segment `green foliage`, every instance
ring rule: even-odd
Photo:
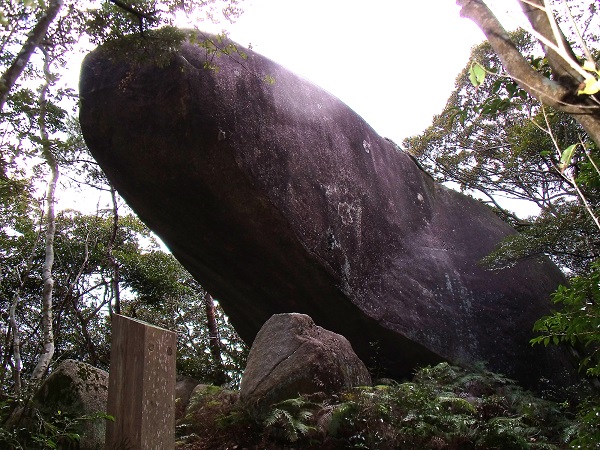
[[[528,448],[557,448],[561,433],[567,424],[557,406],[552,403],[538,399],[523,391],[506,378],[486,371],[470,372],[444,363],[437,366],[424,368],[417,372],[413,382],[381,387],[356,389],[343,397],[344,402],[339,405],[332,418],[330,432],[335,431],[335,436],[348,444],[348,448],[478,448],[501,448],[505,449]]]
[[[552,297],[553,302],[562,307],[550,315],[542,318],[535,323],[534,330],[542,334],[531,340],[532,344],[542,344],[546,345],[564,343],[580,349],[583,354],[580,364],[581,369],[589,376],[600,376],[600,262],[594,262],[589,273],[571,279],[569,286],[560,286]]]
[[[147,304],[157,304],[163,302],[169,297],[176,297],[193,294],[193,288],[189,286],[192,282],[191,277],[172,255],[159,250],[152,250],[148,252],[138,253],[120,254],[122,280],[127,287],[138,293],[138,301]]]
[[[41,241],[46,232],[43,217],[44,204],[42,183],[49,169],[43,157],[50,155],[60,166],[59,190],[67,188],[76,196],[82,184],[110,191],[107,180],[88,152],[79,129],[75,86],[63,87],[72,80],[60,79],[73,68],[68,66],[76,53],[90,49],[88,43],[102,44],[135,62],[131,56],[136,55],[160,65],[168,62],[177,48],[187,39],[203,43],[196,32],[181,32],[173,27],[174,13],[184,11],[195,19],[216,19],[218,14],[231,21],[240,14],[239,0],[140,0],[89,2],[65,0],[56,17],[30,59],[25,61],[24,70],[14,83],[4,82],[0,90],[10,88],[7,101],[2,106],[2,126],[0,144],[0,264],[2,275],[0,291],[0,338],[3,344],[0,360],[0,395],[18,392],[21,378],[24,396],[28,391],[27,380],[41,353],[40,298],[45,251]],[[101,210],[99,202],[95,213],[71,211],[58,212],[54,239],[53,300],[54,358],[74,358],[102,368],[108,368],[110,332],[109,312],[120,296],[124,310],[179,332],[178,370],[209,381],[213,377],[216,363],[208,351],[208,335],[203,305],[204,291],[172,256],[160,250],[148,229],[136,218],[126,212],[119,217],[117,228],[113,227],[113,211]],[[5,75],[37,25],[46,15],[50,1],[0,1],[0,74]],[[220,328],[223,360],[234,385],[239,381],[247,350],[218,306],[217,321]],[[246,57],[222,37],[218,37],[216,47],[206,49],[219,54]],[[52,424],[64,416],[45,421]],[[46,435],[54,430],[49,424]],[[12,345],[18,336],[19,346]]]
[[[138,298],[123,301],[123,314],[178,332],[177,369],[178,373],[211,383],[219,383],[217,361],[213,361],[209,348],[209,331],[206,325],[206,314],[202,304],[202,297],[205,293],[201,287],[180,296],[166,296],[159,302],[146,303]],[[215,310],[221,345],[222,368],[232,388],[238,386],[244,369],[249,349],[239,337],[229,322],[220,306],[216,304]],[[189,273],[188,281],[192,280]]]
[[[479,87],[484,82],[486,74],[485,68],[480,64],[475,62],[470,65],[469,71],[469,79],[474,87]]]
[[[123,275],[123,285],[135,292],[137,296],[124,299],[122,309],[123,314],[178,332],[177,372],[207,382],[219,383],[219,370],[224,371],[232,386],[237,386],[240,382],[249,349],[239,337],[229,322],[219,304],[215,304],[215,317],[218,329],[222,361],[213,361],[209,346],[209,332],[204,301],[207,294],[204,290],[172,255],[156,250],[148,252],[132,253],[119,257]]]
[[[120,35],[111,31],[108,34],[109,37],[104,44],[104,50],[114,56],[127,61],[133,65],[145,63],[150,61],[160,67],[164,66],[170,62],[174,54],[180,47],[183,42],[188,38],[188,34],[176,28],[167,26],[160,29],[147,32],[143,34],[137,33],[133,33],[125,35]],[[114,24],[111,21],[111,28]],[[111,17],[110,13],[107,17]]]
[[[371,387],[358,387],[329,398],[300,397],[283,401],[274,406],[266,420],[253,426],[248,423],[249,416],[241,414],[239,410],[233,414],[222,411],[221,419],[213,425],[204,422],[206,416],[201,416],[203,429],[215,429],[188,442],[191,449],[225,448],[237,445],[249,448],[278,449],[282,448],[323,449],[431,449],[480,450],[504,449],[556,450],[567,448],[568,441],[574,437],[573,427],[582,426],[568,419],[568,413],[562,406],[536,397],[525,391],[503,376],[481,369],[469,371],[443,363],[436,366],[422,368],[415,375],[412,381]],[[222,417],[236,417],[228,421]]]
[[[275,405],[264,420],[263,424],[269,434],[275,438],[294,443],[317,428],[308,424],[314,414],[314,410],[317,405],[301,397],[298,398],[285,400]]]
[[[55,300],[54,322],[56,353],[57,358],[71,358],[87,362],[98,367],[107,368],[109,361],[110,324],[106,316],[109,303],[114,299],[113,273],[108,261],[107,246],[112,234],[113,221],[110,214],[86,215],[71,210],[58,214],[55,242],[54,288]],[[123,313],[178,331],[178,370],[184,374],[206,380],[212,380],[215,364],[207,350],[209,339],[202,299],[205,294],[202,288],[171,255],[159,250],[148,229],[134,216],[122,215],[113,245],[113,252],[121,272],[120,285]],[[36,319],[39,315],[39,292],[41,268],[44,258],[44,250],[36,221],[28,212],[36,212],[36,208],[24,191],[22,200],[11,196],[11,203],[5,204],[4,226],[0,228],[0,262],[4,269],[4,277],[0,289],[0,307],[7,312],[15,292],[19,292],[21,300],[16,310],[16,319],[23,337],[21,348],[25,376],[32,368],[40,348]],[[217,323],[220,329],[225,369],[235,383],[239,382],[247,350],[229,323],[222,310],[217,306]],[[4,389],[10,388],[11,366],[1,373]],[[2,332],[5,340],[7,331],[7,326]]]
[[[507,267],[512,267],[520,261],[548,255],[560,266],[568,269],[577,275],[586,273],[596,258],[598,243],[589,238],[599,233],[586,211],[581,205],[569,202],[562,202],[554,205],[553,211],[544,211],[527,224],[519,226],[519,233],[511,235],[504,239],[495,250],[480,261],[485,267],[493,269],[501,269]]]
[[[462,191],[474,193],[493,205],[499,195],[522,199],[538,201],[542,204],[560,188],[562,182],[557,173],[547,173],[552,166],[551,161],[540,157],[539,152],[524,152],[522,144],[523,138],[520,128],[528,124],[531,112],[537,103],[529,97],[510,79],[489,75],[484,78],[477,89],[473,90],[469,75],[471,67],[480,67],[468,65],[457,77],[455,88],[441,114],[435,116],[431,126],[422,134],[405,140],[404,145],[437,180],[443,183],[455,183]],[[502,73],[502,66],[488,44],[484,42],[473,50],[472,59],[492,74]],[[532,39],[520,31],[512,36],[521,50],[528,51],[533,48]],[[529,143],[538,142],[539,135],[526,140]],[[545,190],[540,192],[539,185],[545,182]]]
[[[538,321],[534,329],[541,334],[531,343],[549,345],[566,344],[575,348],[581,357],[580,366],[590,376],[600,376],[600,316],[597,305],[599,300],[600,210],[600,176],[597,133],[590,137],[575,120],[577,115],[569,115],[542,106],[518,85],[529,86],[525,80],[514,81],[509,77],[489,45],[485,43],[473,50],[472,62],[457,78],[456,87],[443,111],[423,134],[406,140],[405,145],[437,179],[485,202],[503,219],[520,232],[507,238],[481,263],[492,269],[511,267],[523,260],[549,256],[572,277],[570,284],[559,288],[552,298],[558,310]],[[597,5],[591,2],[570,2],[573,21],[562,21],[561,26],[569,32],[567,40],[581,42],[573,46],[574,51],[583,53],[581,40],[574,37],[573,24],[579,23],[592,55],[586,53],[583,78],[578,95],[594,95],[599,88],[597,65],[591,61],[598,56],[597,28],[591,25],[597,16]],[[481,427],[487,437],[481,443],[499,448],[527,448],[530,442],[526,439],[528,423],[523,423],[520,417],[499,417]],[[565,442],[575,437],[574,448],[599,448],[597,401],[579,409],[577,425],[565,428]],[[524,32],[518,31],[510,36],[516,47],[528,60],[535,72],[558,83],[563,83],[555,73],[556,64],[537,54],[532,45],[534,40]],[[526,201],[539,214],[524,219],[511,211],[504,198]],[[489,407],[495,408],[491,397]]]
[[[559,163],[559,167],[562,173],[568,166],[569,166],[573,158],[573,155],[578,145],[579,144],[573,144],[569,146],[561,153],[561,157]]]
[[[501,218],[517,228],[521,235],[509,237],[484,263],[495,268],[510,266],[521,260],[546,255],[574,273],[584,273],[600,253],[600,232],[590,217],[569,177],[574,175],[592,210],[600,206],[599,175],[588,158],[597,159],[597,149],[572,117],[548,108],[544,109],[510,78],[506,77],[499,59],[487,42],[473,49],[472,60],[477,62],[467,66],[457,78],[455,89],[441,114],[435,117],[431,126],[421,135],[405,140],[404,145],[436,179],[475,197],[490,205]],[[520,30],[510,35],[519,50],[528,57],[532,67],[547,77],[550,73],[547,60],[534,54],[532,38]],[[512,212],[506,198],[530,203],[532,211],[541,211],[538,217],[522,218]],[[479,86],[474,90],[470,78],[475,79]]]
[[[350,421],[353,425],[362,421],[376,427],[366,432],[355,433],[347,438],[351,443],[359,436],[362,448],[429,448],[438,446],[442,448],[537,448],[531,444],[531,438],[535,436],[537,443],[548,442],[547,429],[540,433],[540,429],[549,425],[556,426],[558,415],[550,419],[537,417],[532,405],[544,410],[552,406],[522,391],[507,379],[489,372],[470,373],[447,364],[420,369],[412,383],[404,383],[384,389],[367,389],[359,396],[353,396],[352,401],[358,404],[353,408],[346,407],[346,411],[353,411]],[[385,445],[390,439],[394,439],[395,447]]]
[[[218,72],[219,68],[218,64],[216,61],[219,57],[225,56],[232,57],[236,55],[240,57],[243,60],[247,59],[246,53],[240,50],[234,42],[230,40],[224,32],[213,36],[197,31],[189,33],[187,37],[189,42],[196,45],[200,48],[204,49],[205,53],[205,57],[204,68]]]
[[[103,46],[103,50],[109,53],[112,57],[119,58],[132,66],[151,63],[161,67],[166,67],[184,42],[192,43],[205,51],[205,60],[202,67],[207,70],[219,71],[219,58],[225,57],[234,58],[239,62],[241,67],[245,67],[243,61],[247,59],[247,54],[238,47],[234,42],[230,40],[225,32],[213,35],[196,30],[182,30],[174,27],[166,26],[157,30],[153,30],[142,35],[138,33],[128,35],[106,42]],[[270,84],[275,83],[273,78],[268,76],[264,80]]]
[[[25,414],[22,410],[16,409],[12,399],[0,401],[0,447],[7,450],[14,450],[77,449],[82,436],[82,427],[85,423],[103,420],[115,421],[113,417],[104,413],[97,413],[74,417],[59,410],[48,416],[33,408],[27,409]],[[8,420],[11,415],[19,415],[21,418],[7,426]]]
[[[215,386],[207,386],[202,389],[195,390],[191,397],[185,416],[178,422],[176,427],[177,441],[181,444],[190,444],[193,449],[201,448],[210,449],[223,448],[220,443],[231,442],[241,448],[249,435],[253,436],[258,434],[257,425],[239,405],[237,392],[231,391]]]
[[[571,448],[576,449],[600,449],[600,403],[597,398],[582,404],[579,408],[576,419],[569,432],[575,437],[571,442]]]

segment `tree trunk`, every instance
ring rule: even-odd
[[[35,50],[40,44],[52,23],[56,18],[63,5],[63,0],[51,0],[45,12],[40,18],[35,26],[28,35],[27,39],[20,51],[7,69],[0,78],[0,112],[2,111],[11,90],[21,75]]]
[[[96,347],[90,334],[88,328],[89,321],[91,317],[85,318],[82,314],[78,307],[77,298],[74,298],[72,303],[74,313],[79,322],[81,334],[84,339],[88,354],[89,364],[93,366],[97,366],[99,362],[99,359],[96,351]]]
[[[42,274],[43,287],[42,292],[42,305],[41,328],[43,349],[31,377],[33,383],[39,382],[46,372],[51,362],[54,352],[53,317],[53,292],[54,280],[52,276],[52,270],[54,259],[54,241],[56,229],[55,210],[54,210],[56,186],[59,175],[58,163],[52,151],[46,125],[47,103],[46,97],[51,83],[50,64],[50,56],[44,51],[44,65],[45,83],[41,90],[39,102],[40,107],[39,124],[42,149],[42,154],[50,170],[50,178],[48,186],[46,202],[47,201],[45,247],[45,259]]]
[[[113,254],[113,250],[118,230],[118,222],[119,218],[118,213],[118,209],[115,189],[111,183],[110,188],[112,203],[113,221],[110,239],[107,246],[107,255],[109,263],[112,268],[111,290],[112,292],[114,307],[109,303],[109,311],[117,314],[121,314],[120,288],[119,289],[120,274],[119,265]]]
[[[16,317],[16,311],[21,299],[20,294],[26,279],[30,274],[38,245],[41,237],[41,224],[43,214],[40,218],[40,229],[37,234],[30,253],[25,265],[26,269],[23,273],[16,272],[16,276],[19,283],[17,289],[14,293],[9,312],[9,328],[7,334],[7,347],[10,345],[12,352],[7,351],[8,357],[13,359],[11,364],[14,386],[14,392],[17,396],[22,388],[22,382],[21,373],[22,369],[21,344],[21,336]],[[2,371],[6,371],[6,363],[7,357],[3,363]],[[3,375],[0,381],[5,381]],[[12,345],[8,344],[12,341]]]
[[[209,333],[209,347],[214,365],[215,384],[219,385],[224,384],[227,380],[223,365],[221,354],[221,348],[220,337],[216,320],[214,300],[210,294],[206,293],[204,299],[205,309],[207,320],[207,326]]]
[[[12,355],[14,363],[13,368],[13,372],[14,392],[17,396],[21,390],[21,377],[22,361],[20,351],[21,344],[20,341],[20,335],[16,320],[16,309],[20,300],[20,296],[18,292],[14,296],[11,305],[9,313],[10,328],[12,331]]]

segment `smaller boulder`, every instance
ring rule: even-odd
[[[102,370],[87,364],[73,360],[65,360],[50,374],[33,397],[33,406],[45,416],[50,417],[60,411],[72,418],[78,418],[106,412],[108,389],[108,372]],[[104,450],[106,419],[99,418],[81,422],[79,450]]]
[[[185,411],[190,400],[193,391],[200,383],[199,381],[187,376],[181,376],[177,378],[175,388],[175,417],[176,421],[180,419],[185,415]]]
[[[190,395],[189,401],[185,412],[186,416],[196,413],[200,411],[206,412],[207,409],[212,408],[221,408],[225,410],[228,410],[237,403],[239,395],[238,392],[229,390],[219,386],[204,384],[199,384],[195,386]]]
[[[317,326],[308,315],[294,313],[274,314],[262,327],[256,337],[250,351],[240,388],[240,402],[257,418],[263,417],[273,405],[284,400],[317,393],[332,394],[357,386],[370,385],[371,379],[368,371],[364,364],[356,355],[347,339],[340,335]]]

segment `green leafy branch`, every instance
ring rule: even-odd
[[[590,376],[600,376],[600,316],[600,261],[593,264],[592,269],[588,275],[573,278],[569,286],[560,286],[552,297],[553,303],[562,305],[562,309],[537,321],[533,329],[541,334],[530,341],[532,345],[544,344],[544,345],[565,343],[575,347],[580,346],[585,354],[580,361],[580,368]]]
[[[559,157],[559,163],[555,168],[563,177],[576,191],[586,210],[598,229],[600,230],[600,220],[581,188],[578,181],[573,174],[567,174],[566,170],[571,164],[575,156],[577,148],[580,146],[584,149],[584,152],[590,163],[590,165],[598,176],[600,176],[600,169],[597,165],[592,157],[588,148],[581,138],[579,143],[573,144],[562,150],[561,149],[550,125],[549,119],[543,104],[542,106],[542,112],[545,122],[545,127],[540,125],[533,121],[536,126],[548,134]]]

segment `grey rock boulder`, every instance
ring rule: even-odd
[[[200,383],[199,381],[187,376],[182,376],[177,378],[175,388],[175,417],[176,421],[182,418],[188,405],[193,391]]]
[[[271,406],[284,400],[296,398],[301,395],[322,394],[331,395],[358,386],[371,385],[371,377],[363,362],[357,357],[348,341],[342,336],[317,326],[309,316],[295,313],[273,315],[262,327],[252,345],[240,387],[240,402],[258,417],[264,416]]]
[[[106,408],[108,393],[108,373],[91,365],[73,360],[65,360],[54,370],[42,384],[34,396],[32,403],[45,417],[50,417],[60,411],[72,418],[78,418],[106,412]],[[79,431],[81,438],[79,445],[80,450],[104,450],[106,420],[102,418],[92,420],[81,421],[82,425]]]
[[[80,121],[86,143],[115,187],[137,214],[165,242],[182,264],[218,299],[241,337],[250,344],[265,321],[276,313],[297,312],[312,316],[321,326],[347,337],[362,360],[369,360],[376,344],[381,365],[390,376],[409,376],[416,366],[446,361],[467,366],[484,360],[490,368],[533,387],[542,376],[563,384],[569,364],[563,352],[528,345],[534,322],[550,310],[549,296],[564,279],[557,267],[545,259],[524,261],[514,267],[492,273],[478,263],[514,231],[479,202],[437,184],[415,164],[411,157],[377,134],[367,123],[337,98],[273,62],[247,49],[247,60],[233,55],[216,59],[219,71],[206,70],[207,51],[188,41],[175,51],[168,63],[155,64],[151,57],[120,56],[106,48],[99,48],[85,58],[82,68]],[[412,111],[411,105],[397,105],[398,120]]]

